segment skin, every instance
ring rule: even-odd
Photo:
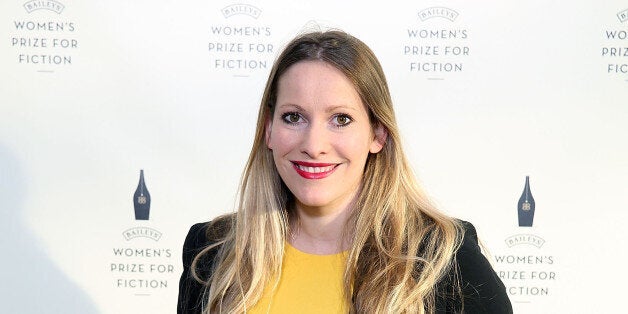
[[[303,61],[293,65],[279,78],[276,108],[272,120],[267,121],[266,132],[266,144],[273,152],[274,160],[279,174],[296,199],[297,219],[291,222],[294,233],[289,241],[296,249],[313,254],[332,254],[345,250],[350,242],[342,238],[344,228],[361,182],[365,164],[369,153],[377,153],[382,149],[386,134],[381,126],[373,127],[369,120],[368,112],[351,81],[339,70],[322,61]]]

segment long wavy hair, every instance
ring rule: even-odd
[[[280,277],[285,242],[288,238],[293,196],[278,174],[271,151],[265,144],[265,126],[274,113],[279,78],[295,63],[314,60],[326,62],[341,71],[352,82],[366,107],[373,127],[381,125],[387,132],[384,148],[378,153],[368,155],[360,189],[345,230],[353,236],[344,273],[344,288],[346,301],[351,313],[434,313],[437,283],[454,267],[454,255],[461,240],[459,223],[440,212],[432,205],[418,184],[403,151],[388,86],[382,68],[374,54],[362,41],[341,31],[320,31],[301,35],[291,41],[276,60],[270,73],[259,109],[256,132],[252,149],[241,179],[237,212],[232,217],[224,218],[229,226],[219,240],[196,256],[192,268],[195,278],[201,280],[195,271],[198,260],[211,250],[217,250],[209,279],[205,281],[206,287],[204,313],[241,313],[256,304],[265,289],[276,287]]]

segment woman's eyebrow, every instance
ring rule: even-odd
[[[281,109],[286,108],[293,108],[297,110],[298,111],[307,111],[300,106],[296,104],[290,103],[287,103],[280,105],[277,107]]]
[[[351,107],[353,106],[345,105],[338,105],[334,106],[331,106],[325,109],[327,110],[324,110],[328,113],[331,112],[336,111],[340,109],[350,110],[353,111],[357,111],[357,108]]]
[[[343,110],[358,111],[358,109],[352,106],[346,105],[333,105],[335,106],[330,106],[326,108],[325,107],[325,112],[328,113],[334,112],[339,110]],[[284,109],[288,108],[293,109],[300,112],[308,112],[307,110],[296,104],[292,103],[285,103],[280,105],[276,108],[280,109]]]

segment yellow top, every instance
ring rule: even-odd
[[[277,286],[273,292],[274,285],[270,284],[264,290],[262,297],[258,303],[250,309],[249,313],[346,313],[348,308],[343,295],[343,274],[347,256],[346,252],[329,255],[319,255],[303,253],[286,242],[281,277]]]

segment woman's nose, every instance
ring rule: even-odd
[[[314,123],[309,125],[309,126],[302,135],[301,146],[301,152],[313,159],[315,159],[329,152],[330,146],[329,131],[323,123]]]

